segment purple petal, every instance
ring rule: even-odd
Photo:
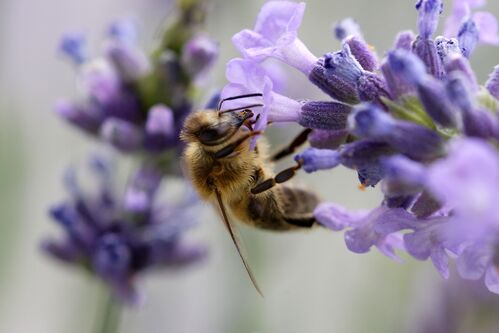
[[[485,285],[487,286],[488,290],[496,294],[499,294],[499,270],[496,266],[491,265],[487,270],[485,277]]]
[[[443,248],[436,248],[431,254],[431,259],[433,264],[439,273],[444,279],[448,279],[449,277],[449,259],[447,254]]]
[[[475,245],[471,245],[466,248],[460,255],[457,260],[457,268],[460,275],[463,278],[472,280],[476,280],[482,277],[486,270],[490,262],[492,253],[484,246]]]
[[[338,231],[343,229],[349,226],[355,225],[369,214],[367,211],[359,212],[351,212],[336,204],[332,203],[320,203],[314,211],[314,215],[319,223],[333,230]]]
[[[480,42],[493,45],[499,45],[498,23],[495,16],[489,12],[477,12],[473,14],[473,19],[478,26]]]
[[[256,22],[254,30],[275,43],[280,44],[290,43],[296,36],[297,31],[301,23],[305,9],[305,2],[297,3],[290,1],[268,1],[261,9]]]

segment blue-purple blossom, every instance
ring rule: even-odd
[[[161,181],[161,173],[152,166],[145,165],[131,181],[124,198],[116,192],[114,179],[114,170],[104,159],[93,159],[90,164],[96,183],[96,190],[92,191],[82,188],[73,169],[69,170],[65,182],[70,197],[51,208],[50,214],[53,220],[58,223],[63,230],[63,237],[45,240],[42,245],[46,253],[63,262],[83,268],[102,279],[112,290],[117,298],[126,303],[137,304],[141,298],[135,282],[141,274],[154,268],[171,268],[187,265],[201,260],[206,254],[206,248],[184,241],[183,233],[195,223],[196,199],[190,192],[176,202],[165,203],[154,200]]]
[[[262,7],[258,16],[253,30],[246,29],[236,34],[232,39],[234,44],[245,58],[253,59],[256,61],[261,61],[268,57],[273,57],[283,61],[308,75],[312,69],[317,59],[300,40],[297,35],[297,31],[301,23],[305,7],[305,3],[297,3],[289,1],[269,1]]]

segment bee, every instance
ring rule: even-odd
[[[183,156],[185,166],[194,186],[201,198],[218,205],[222,218],[250,278],[257,291],[263,295],[245,258],[237,232],[228,217],[233,217],[245,224],[259,228],[276,231],[284,231],[311,227],[316,223],[313,211],[319,201],[315,194],[305,189],[283,183],[292,178],[301,167],[301,162],[274,175],[272,168],[273,162],[293,153],[296,148],[306,142],[310,129],[306,129],[288,146],[269,159],[267,152],[267,146],[263,139],[257,139],[255,146],[251,145],[252,138],[262,133],[253,130],[254,114],[251,109],[263,106],[262,104],[254,104],[227,110],[221,110],[224,101],[261,96],[263,94],[256,93],[230,97],[221,101],[217,109],[196,111],[187,117],[181,132],[181,139],[187,144]]]

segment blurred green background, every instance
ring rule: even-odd
[[[94,52],[98,52],[107,23],[115,18],[132,15],[141,23],[141,40],[146,49],[151,50],[172,5],[168,0],[1,0],[0,5],[0,309],[0,332],[90,332],[95,318],[100,290],[98,284],[78,270],[67,269],[41,255],[38,249],[39,240],[48,235],[57,235],[59,230],[48,220],[46,208],[64,196],[60,176],[67,165],[84,159],[97,145],[59,120],[53,112],[54,101],[59,97],[75,95],[73,69],[58,57],[55,50],[60,34],[69,29],[86,30]],[[404,264],[396,264],[375,252],[364,255],[351,254],[345,247],[342,234],[319,230],[304,233],[276,234],[242,228],[251,261],[265,293],[265,299],[261,299],[251,286],[230,241],[217,217],[207,208],[207,215],[193,237],[207,243],[212,251],[209,261],[185,272],[153,274],[143,281],[147,297],[144,308],[126,311],[121,326],[122,332],[220,333],[225,332],[261,333],[336,332],[421,332],[426,312],[441,305],[439,295],[444,292],[440,278],[428,262],[423,263],[407,257]],[[332,23],[350,15],[361,24],[365,37],[381,55],[390,47],[397,32],[403,29],[415,29],[416,15],[413,0],[368,0],[330,1],[310,0],[299,36],[317,56],[338,48],[331,31]],[[246,27],[252,27],[262,1],[217,1],[213,1],[207,30],[221,44],[221,55],[209,84],[216,88],[224,85],[224,64],[237,54],[230,41],[232,34]],[[379,189],[358,190],[356,174],[343,169],[311,175],[301,174],[299,180],[313,185],[325,200],[338,202],[350,208],[371,208],[380,203]],[[499,59],[499,49],[482,46],[473,56],[473,64],[482,83]],[[288,95],[298,98],[325,98],[310,85],[302,85],[303,78],[290,70]],[[292,135],[276,127],[269,132],[274,146],[284,144]],[[492,0],[487,8],[499,16],[499,2]],[[448,15],[450,2],[446,1]]]

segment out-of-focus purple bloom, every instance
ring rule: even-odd
[[[462,53],[465,57],[469,58],[476,46],[479,40],[479,32],[478,28],[476,24],[471,18],[462,23],[457,35],[459,43],[460,48]]]
[[[244,57],[256,60],[261,61],[268,57],[274,57],[285,62],[301,71],[308,76],[317,59],[297,37],[297,30],[301,24],[302,18],[305,8],[305,3],[296,3],[289,1],[269,1],[262,7],[258,16],[253,30],[246,29],[233,36],[232,41]]]
[[[476,139],[465,139],[454,142],[450,149],[448,157],[433,164],[429,169],[427,185],[436,196],[452,208],[453,214],[449,217],[452,221],[452,226],[447,229],[445,235],[450,241],[459,245],[460,251],[458,261],[458,268],[460,273],[464,278],[477,279],[485,275],[485,282],[490,291],[498,293],[497,264],[494,260],[497,250],[499,226],[499,218],[496,211],[499,204],[499,198],[496,194],[499,183],[499,157],[496,150],[486,142]]]
[[[478,37],[479,41],[486,44],[497,45],[499,44],[499,40],[497,18],[489,12],[476,12],[472,14],[472,10],[484,6],[487,0],[455,0],[453,5],[452,14],[446,19],[444,35],[448,37],[456,37],[462,28],[463,23],[470,20],[474,22],[479,35]]]
[[[416,37],[413,31],[409,30],[404,31],[400,32],[396,36],[393,48],[396,49],[403,49],[407,51],[411,51],[412,49],[412,45]]]
[[[213,65],[217,58],[219,53],[219,45],[212,39],[204,35],[200,35],[193,38],[185,45],[181,55],[183,64],[189,73],[194,76],[199,75],[207,71]]]
[[[51,216],[64,229],[64,236],[59,240],[46,240],[42,245],[46,253],[59,260],[85,268],[105,281],[113,291],[116,297],[125,303],[136,304],[140,299],[135,283],[138,276],[145,271],[154,268],[164,268],[190,264],[204,258],[205,248],[186,244],[182,237],[184,230],[193,224],[192,216],[186,217],[184,205],[189,205],[191,210],[195,211],[194,202],[190,196],[174,205],[153,202],[162,175],[148,165],[135,176],[123,200],[116,194],[111,177],[113,172],[104,160],[96,160],[91,165],[98,184],[97,191],[88,192],[80,188],[73,172],[67,179],[67,186],[70,191],[70,198],[51,209]],[[136,200],[138,191],[145,194],[145,200]]]
[[[493,72],[489,75],[489,78],[485,85],[487,89],[493,97],[494,96],[498,101],[499,99],[499,65],[495,67]]]
[[[73,62],[74,64],[79,65],[86,61],[88,58],[87,42],[84,34],[79,32],[72,32],[64,35],[61,40],[59,46],[59,50]]]
[[[137,127],[130,123],[120,119],[114,118],[108,118],[104,123],[101,128],[101,136],[105,142],[107,142],[121,151],[126,152],[132,152],[138,150],[141,146],[144,139],[141,130]]]

